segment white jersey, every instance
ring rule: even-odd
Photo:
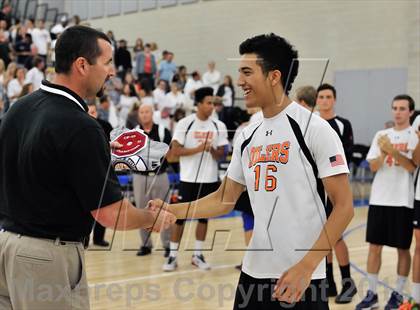
[[[194,148],[206,141],[206,140],[212,143],[213,148],[217,149],[218,147],[228,145],[227,132],[225,124],[217,120],[210,118],[205,121],[203,121],[197,118],[196,114],[192,114],[182,119],[177,123],[173,137],[173,140],[175,140],[186,148]],[[180,180],[184,182],[197,183],[212,183],[218,181],[218,164],[216,160],[214,160],[210,152],[204,151],[193,155],[180,157]]]
[[[412,174],[398,164],[393,157],[388,155],[383,165],[376,173],[372,184],[370,200],[369,204],[372,205],[413,208],[414,193],[413,178]],[[412,159],[412,152],[416,146],[418,139],[412,127],[409,127],[403,130],[397,131],[393,128],[382,130],[376,133],[371,146],[367,155],[367,160],[369,161],[377,158],[381,155],[381,151],[378,145],[378,140],[380,136],[387,135],[394,147],[399,150],[401,154],[408,158]]]
[[[251,123],[245,128],[235,144],[231,162],[228,169],[227,177],[247,187],[255,219],[253,235],[243,261],[242,271],[255,278],[279,278],[287,270],[300,261],[313,246],[320,234],[326,221],[326,195],[321,179],[326,177],[349,172],[341,142],[337,134],[326,121],[315,115],[295,102],[292,102],[287,108],[272,118],[264,118],[262,122]],[[312,279],[325,279],[325,261],[323,260],[312,275]]]
[[[420,201],[420,184],[419,180],[420,174],[420,168],[417,168],[416,172],[415,173],[415,179],[414,181],[416,186],[415,187],[415,200],[416,200]],[[414,132],[418,132],[419,131],[420,121],[420,115],[418,115],[414,121],[412,125]]]

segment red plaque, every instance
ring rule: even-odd
[[[119,143],[123,146],[120,148],[112,150],[112,154],[118,157],[127,157],[131,156],[135,154],[141,150],[146,146],[148,138],[145,134],[139,131],[135,130],[131,130],[123,133],[117,137],[114,141]]]

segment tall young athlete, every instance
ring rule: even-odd
[[[175,129],[172,144],[172,150],[175,155],[180,157],[180,179],[179,192],[181,201],[186,202],[190,202],[214,192],[219,186],[218,164],[217,162],[224,154],[224,148],[228,143],[226,126],[221,122],[211,118],[214,109],[213,98],[213,89],[210,87],[203,87],[195,90],[195,103],[197,107],[197,113],[190,115],[179,121]],[[196,230],[196,240],[192,260],[192,264],[203,270],[207,270],[211,267],[205,260],[202,249],[206,236],[208,223],[207,216],[199,219]],[[163,266],[163,271],[174,271],[177,267],[177,256],[180,242],[184,229],[185,220],[177,220],[176,225],[173,225],[170,246],[170,253],[166,262]]]
[[[261,107],[264,118],[261,122],[251,124],[244,129],[233,150],[233,156],[226,176],[217,191],[196,201],[190,206],[185,203],[169,205],[155,199],[151,204],[153,208],[162,207],[169,210],[179,218],[196,218],[214,216],[229,212],[246,186],[255,218],[254,232],[244,260],[233,309],[329,309],[325,289],[322,294],[322,281],[325,277],[325,257],[340,237],[353,216],[352,198],[348,178],[348,170],[342,145],[337,135],[327,122],[289,99],[287,95],[298,72],[297,52],[285,39],[274,34],[256,36],[245,41],[240,45],[239,86],[243,89],[246,107]],[[325,190],[335,207],[327,221],[325,210]]]

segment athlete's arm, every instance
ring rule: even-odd
[[[186,148],[182,145],[176,140],[173,140],[171,144],[172,148],[172,155],[177,156],[188,156],[196,154],[204,151],[208,151],[211,147],[210,143],[203,143],[193,148]]]
[[[216,149],[215,149],[212,147],[210,148],[210,152],[214,160],[216,160],[216,161],[222,158],[225,154],[224,146],[220,146]]]
[[[419,142],[417,144],[415,149],[414,149],[412,158],[414,163],[418,166],[420,165],[420,139]],[[417,132],[418,137],[420,138],[420,132]]]
[[[352,200],[352,195],[347,174],[340,174],[322,179],[326,192],[334,207],[332,212],[322,230],[318,238],[312,247],[302,259],[301,261],[284,273],[277,283],[274,294],[280,301],[292,302],[300,300],[307,287],[309,286],[313,272],[326,255],[330,253],[336,243],[339,239],[350,222],[354,214]]]
[[[375,172],[379,170],[382,166],[385,160],[386,154],[382,152],[381,151],[381,155],[378,158],[370,160],[369,161],[370,170],[373,172]]]
[[[150,203],[150,207],[155,210],[161,208],[172,213],[179,219],[207,218],[224,215],[232,211],[238,198],[242,194],[244,187],[242,184],[238,183],[227,177],[225,177],[218,189],[214,192],[198,200],[191,202],[172,204],[168,204],[159,199],[155,199]]]
[[[410,173],[414,171],[416,167],[412,160],[401,154],[399,150],[395,149],[391,143],[389,137],[385,135],[380,137],[379,136],[378,142],[380,149],[391,156],[397,161],[399,165],[405,169]]]

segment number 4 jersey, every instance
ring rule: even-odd
[[[336,133],[327,122],[294,102],[281,112],[272,118],[266,118],[261,122],[254,123],[245,128],[235,144],[232,159],[227,173],[227,177],[246,186],[248,191],[255,218],[254,232],[243,263],[243,272],[255,278],[278,278],[288,269],[300,261],[317,240],[326,221],[325,203],[327,199],[321,179],[333,175],[349,173],[341,141]],[[312,276],[313,280],[325,278],[325,261],[322,261]]]
[[[414,193],[413,178],[412,174],[402,167],[390,156],[386,156],[385,161],[381,168],[377,171],[372,184],[370,200],[370,205],[374,205],[413,208]],[[399,150],[401,154],[408,158],[412,159],[412,151],[415,149],[418,139],[414,129],[411,126],[405,129],[398,131],[393,128],[382,130],[376,133],[367,156],[367,160],[372,160],[380,157],[381,151],[378,145],[378,140],[380,136],[387,135],[394,147]]]

